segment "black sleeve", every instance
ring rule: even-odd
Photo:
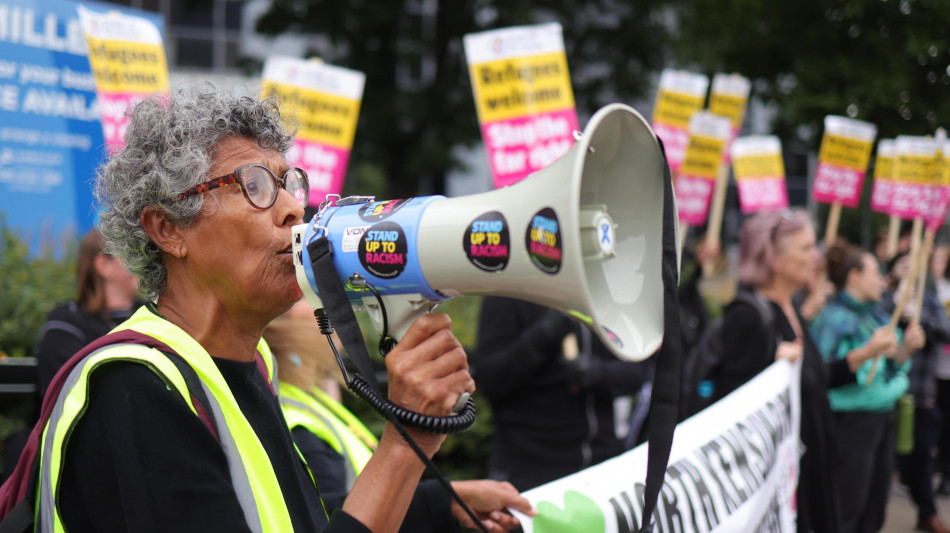
[[[827,387],[830,389],[839,387],[850,384],[856,383],[856,374],[851,371],[846,357],[825,364],[828,371],[828,380]]]
[[[950,340],[950,318],[945,307],[934,297],[930,295],[925,295],[921,324],[924,330],[927,344],[947,344]]]
[[[227,460],[218,442],[199,418],[192,413],[176,389],[165,385],[162,379],[142,364],[115,362],[96,369],[91,377],[88,408],[71,435],[65,455],[60,493],[60,503],[64,524],[69,531],[147,532],[156,531],[200,532],[213,531],[249,531],[230,480]]]
[[[348,489],[346,485],[345,459],[328,444],[305,428],[298,425],[292,429],[293,438],[315,478],[327,512],[331,512],[336,509],[341,509],[348,493]]]
[[[400,533],[432,533],[455,532],[460,531],[460,527],[453,517],[451,511],[451,495],[435,480],[425,480],[420,482],[414,494],[405,518],[400,529]]]
[[[477,348],[471,359],[472,371],[480,391],[492,400],[502,399],[537,374],[545,365],[557,364],[556,360],[561,351],[561,341],[572,329],[572,321],[564,315],[546,307],[506,298],[484,297],[480,313]]]
[[[317,480],[318,486],[327,511],[331,513],[342,507],[348,493],[345,478],[345,461],[343,456],[335,451],[331,446],[305,428],[299,426],[292,429],[293,438]],[[434,480],[420,482],[412,500],[400,531],[407,533],[437,533],[458,531],[458,526],[451,514],[451,498],[446,490]]]
[[[769,356],[772,352],[768,346],[770,334],[764,328],[760,312],[747,303],[737,302],[727,307],[721,330],[722,337],[723,357],[718,374],[715,396],[721,398],[750,380],[772,363]]]
[[[627,395],[636,393],[651,376],[651,359],[640,362],[627,362],[611,356],[606,359],[594,359],[594,372],[593,387],[605,392],[614,397]]]

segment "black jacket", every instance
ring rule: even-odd
[[[614,397],[634,394],[650,376],[650,363],[629,363],[615,358],[589,330],[562,314],[539,305],[506,298],[485,297],[482,305],[477,350],[470,358],[470,365],[478,388],[489,400],[494,416],[495,429],[494,448],[489,460],[489,477],[509,481],[520,490],[526,490],[573,473],[623,452],[623,436],[615,434]],[[562,353],[563,341],[570,333],[575,335],[580,354],[572,361],[566,361]]]

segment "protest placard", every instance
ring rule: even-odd
[[[788,207],[788,201],[781,142],[777,136],[750,136],[737,138],[732,145],[732,163],[737,185],[740,207],[743,213],[749,214],[765,210],[774,210]]]
[[[724,153],[724,164],[728,164],[731,154],[731,144],[737,138],[743,122],[748,102],[751,85],[749,80],[741,75],[716,73],[713,78],[710,94],[708,110],[715,114],[728,117],[732,123],[732,132]]]
[[[742,533],[763,531],[789,533],[796,531],[795,493],[798,480],[800,408],[800,365],[779,361],[726,397],[677,426],[664,481],[653,517],[655,533]],[[644,444],[624,454],[582,471],[522,493],[539,512],[533,519],[515,511],[526,533],[630,533],[638,531],[643,507],[648,446]]]
[[[169,90],[168,70],[161,31],[151,19],[115,10],[96,11],[79,4],[77,9],[87,43],[89,62],[94,76],[107,151],[112,154],[123,147],[124,133],[130,119],[127,113],[131,106],[154,93]]]
[[[477,112],[496,187],[507,186],[546,166],[568,151],[573,143],[573,133],[579,129],[560,24],[551,23],[538,25],[513,27],[465,35],[464,44]]]
[[[870,205],[871,209],[876,212],[890,214],[890,208],[895,184],[894,177],[895,140],[891,139],[882,139],[878,144],[874,167],[873,184]]]
[[[657,137],[662,140],[669,165],[674,174],[678,174],[685,158],[690,136],[689,126],[691,117],[703,108],[710,79],[705,75],[679,70],[665,69],[661,74],[651,125]]]
[[[298,126],[294,146],[287,155],[288,166],[301,168],[308,174],[310,185],[309,205],[316,206],[325,200],[328,194],[341,194],[356,130],[366,76],[361,72],[327,64],[320,61],[271,55],[266,61],[262,77],[262,97],[277,96],[282,111]]]
[[[705,224],[709,211],[710,202],[722,161],[724,147],[731,134],[731,122],[728,118],[704,111],[700,111],[693,114],[689,122],[689,139],[686,147],[684,160],[675,182],[675,189],[680,222],[692,226]]]
[[[895,142],[895,158],[894,169],[895,183],[890,208],[892,213],[906,220],[912,220],[918,218],[927,219],[931,211],[931,203],[936,189],[940,184],[941,177],[938,173],[938,162],[941,146],[934,138],[918,136],[898,136]]]
[[[830,115],[825,117],[824,123],[825,129],[820,148],[817,167],[813,187],[813,196],[816,201],[853,208],[859,204],[861,188],[868,164],[877,129],[875,125],[866,122],[839,116]]]

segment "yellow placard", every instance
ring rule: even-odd
[[[653,121],[659,123],[681,128],[688,128],[690,119],[692,115],[703,107],[704,101],[704,97],[675,92],[664,90],[660,90],[658,94],[653,116]]]
[[[169,86],[166,58],[163,46],[159,45],[97,39],[92,37],[87,37],[90,67],[95,77],[98,90],[108,93],[131,93],[148,94],[162,90],[167,90]]]
[[[764,178],[784,177],[784,165],[780,154],[764,154],[760,155],[746,156],[733,159],[733,166],[736,179],[740,180]]]
[[[877,180],[894,181],[894,167],[895,161],[893,156],[883,156],[879,155],[876,159],[874,177]]]
[[[548,112],[575,108],[566,56],[563,52],[517,57],[470,65],[470,71],[479,119],[482,123],[486,123],[515,118],[541,112]]]
[[[298,126],[297,136],[304,140],[316,142],[347,150],[352,147],[359,114],[360,101],[336,95],[263,80],[261,93],[263,97],[277,96],[281,108]]]
[[[933,156],[926,156],[907,154],[898,154],[895,163],[895,180],[902,183],[921,185],[938,185],[943,177],[938,174],[938,158]]]
[[[709,111],[716,114],[728,117],[732,122],[733,127],[737,129],[741,127],[748,100],[747,98],[728,94],[724,94],[713,92],[710,97],[709,107]]]
[[[715,179],[721,163],[725,140],[719,138],[691,135],[686,149],[684,161],[680,169],[680,174],[710,179]]]
[[[819,152],[819,163],[825,163],[861,172],[866,171],[870,157],[873,143],[861,140],[830,134],[825,134]]]

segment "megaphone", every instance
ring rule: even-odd
[[[663,286],[661,272],[665,158],[650,126],[632,107],[614,103],[597,111],[570,150],[549,166],[508,187],[484,193],[454,198],[433,196],[377,201],[371,197],[328,198],[311,221],[293,228],[293,252],[299,286],[313,309],[322,308],[307,247],[308,242],[325,235],[332,246],[333,263],[352,304],[368,311],[378,330],[398,341],[414,319],[449,298],[461,295],[494,295],[526,300],[560,310],[586,324],[618,358],[634,361],[645,359],[659,348],[663,337]]]

